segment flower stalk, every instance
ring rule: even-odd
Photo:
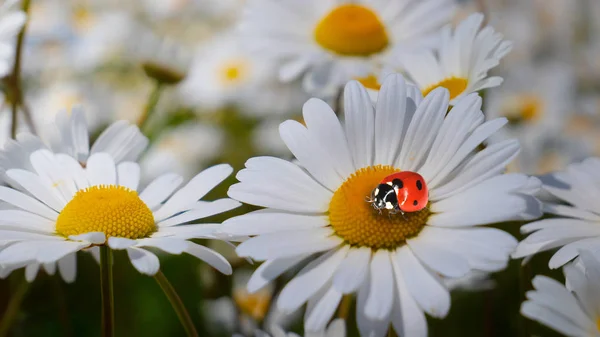
[[[149,96],[148,101],[142,114],[138,120],[137,125],[143,132],[147,125],[148,121],[155,111],[158,102],[163,89],[163,83],[157,80],[154,87]]]
[[[114,295],[112,266],[113,262],[113,254],[111,249],[108,246],[104,245],[100,247],[100,264],[101,286],[102,308],[102,326],[101,328],[103,337],[110,337],[114,336]]]
[[[177,314],[182,325],[186,332],[186,335],[190,337],[198,337],[198,334],[192,320],[181,299],[178,295],[175,290],[166,277],[163,273],[159,270],[154,277],[156,281],[159,285],[169,300],[173,308]]]

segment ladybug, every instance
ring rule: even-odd
[[[421,210],[427,206],[429,194],[425,181],[421,175],[415,172],[409,171],[400,171],[392,174],[384,178],[372,192],[369,201],[375,209],[379,211],[386,209],[392,214],[410,212],[416,212]]]

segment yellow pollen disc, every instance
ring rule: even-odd
[[[223,65],[220,70],[221,83],[232,84],[241,82],[246,76],[248,72],[248,65],[246,61],[242,60],[231,60]]]
[[[264,289],[255,293],[251,294],[244,289],[236,289],[233,293],[233,299],[241,312],[251,317],[255,320],[260,322],[264,319],[267,313],[270,306],[271,298],[271,293]]]
[[[596,320],[596,322],[597,330],[600,331],[600,318]]]
[[[453,99],[460,95],[467,88],[468,80],[463,78],[453,77],[442,80],[435,84],[430,86],[422,91],[423,96],[425,96],[433,90],[438,87],[443,87],[449,90],[450,99]]]
[[[106,185],[100,185],[78,191],[71,201],[65,206],[59,215],[56,224],[56,232],[65,237],[92,232],[104,232],[108,238],[112,236],[136,239],[147,237],[156,231],[153,213],[139,197],[137,192],[122,186]]]
[[[506,105],[505,109],[506,113],[505,114],[510,123],[514,124],[524,122],[530,122],[535,120],[539,118],[542,113],[542,107],[543,103],[538,97],[531,95],[524,95],[519,97],[513,101],[509,101]]]
[[[377,77],[371,74],[365,77],[357,78],[355,79],[360,82],[365,88],[374,90],[379,91],[381,87],[381,85],[378,80]]]
[[[342,238],[350,245],[361,247],[369,247],[375,250],[380,249],[392,250],[405,244],[406,239],[416,236],[425,225],[430,213],[428,207],[418,212],[391,215],[385,210],[380,213],[374,209],[366,199],[383,178],[399,170],[389,166],[378,165],[360,169],[349,177],[335,192],[330,202],[329,209],[329,217],[330,223],[336,235]]]
[[[383,51],[388,45],[388,37],[384,25],[373,11],[366,7],[356,4],[345,4],[335,8],[324,17],[320,21],[315,28],[314,35],[316,42],[324,48],[337,54],[349,56],[368,56]]]

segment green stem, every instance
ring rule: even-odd
[[[189,314],[180,298],[173,287],[160,269],[154,277],[157,282],[169,300],[173,308],[177,314],[186,332],[186,335],[189,336],[198,337],[198,334]]]
[[[112,251],[108,246],[104,245],[100,247],[100,264],[101,286],[102,308],[102,326],[101,328],[103,337],[110,337],[114,336],[114,316],[113,275],[112,270],[113,258]]]
[[[148,102],[147,103],[143,113],[140,117],[137,124],[140,130],[144,130],[150,118],[154,112],[160,97],[162,93],[163,86],[161,82],[157,81],[156,80],[155,85],[148,98]]]
[[[24,24],[19,33],[17,39],[15,58],[12,72],[8,79],[8,83],[12,87],[10,91],[11,95],[11,137],[16,138],[18,119],[18,106],[22,105],[23,97],[21,86],[21,80],[20,76],[24,39],[28,22],[30,21],[28,19]],[[31,0],[23,0],[22,5],[22,10],[27,14],[30,6]],[[27,116],[27,120],[31,121],[31,116]]]
[[[19,283],[18,287],[11,297],[6,310],[2,317],[2,319],[0,322],[0,337],[4,337],[8,334],[13,323],[19,311],[21,305],[26,295],[31,284],[24,279]]]

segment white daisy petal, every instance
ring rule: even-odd
[[[350,151],[356,168],[362,168],[371,165],[374,159],[374,127],[375,119],[373,105],[365,88],[356,81],[351,81],[344,87],[344,112],[346,121],[345,128]]]
[[[447,314],[450,307],[450,297],[449,292],[430,272],[426,270],[413,254],[407,246],[397,250],[395,262],[401,274],[396,276],[403,279],[410,293],[423,310],[435,317],[444,318]]]
[[[315,253],[331,249],[339,245],[344,241],[340,238],[331,236],[331,229],[327,228],[314,229],[316,230],[288,231],[262,235],[250,239],[240,244],[236,250],[237,254],[242,257],[250,257],[257,260],[264,260],[276,258],[290,257],[296,255],[310,253]]]
[[[268,209],[251,212],[241,216],[230,218],[224,222],[222,231],[234,235],[258,235],[287,230],[300,230],[314,228],[326,227],[329,223],[328,218],[323,215],[314,215],[286,213],[274,211]]]
[[[158,272],[160,265],[159,261],[156,255],[146,250],[134,247],[126,248],[129,258],[134,267],[141,273],[147,275],[152,276]]]
[[[115,185],[117,181],[117,176],[116,169],[114,161],[110,155],[106,153],[93,153],[87,161],[86,172],[90,185]]]
[[[444,120],[448,107],[448,91],[444,89],[436,89],[428,95],[418,107],[412,120],[407,130],[407,134],[395,166],[405,170],[414,171],[420,167],[428,151],[433,143]]]
[[[583,336],[587,335],[587,332],[564,316],[551,310],[549,310],[534,302],[528,301],[521,306],[521,313],[525,316],[538,321],[566,335],[573,336]]]
[[[89,152],[89,139],[87,123],[85,117],[82,107],[77,106],[72,108],[71,115],[71,129],[73,140],[75,158],[81,161],[85,161],[88,156]]]
[[[150,209],[154,209],[169,197],[177,188],[183,181],[183,177],[179,175],[172,173],[168,173],[158,177],[154,180],[141,192],[140,197],[146,204]]]
[[[328,322],[335,312],[342,298],[342,293],[336,290],[333,286],[329,285],[329,286],[320,291],[320,296],[316,296],[309,300],[304,320],[305,330],[310,331],[324,331]]]
[[[397,334],[404,336],[426,337],[428,335],[427,322],[423,311],[416,302],[405,282],[398,264],[392,256],[392,265],[394,272],[397,289],[397,296],[392,314],[392,324]]]
[[[220,164],[206,169],[190,180],[186,185],[176,192],[166,201],[164,205],[154,212],[155,221],[161,221],[179,212],[192,208],[196,202],[224,180],[228,176],[232,173],[233,169],[230,165],[224,164]]]
[[[29,282],[33,282],[39,271],[41,265],[38,263],[30,263],[32,264],[28,264],[25,268],[25,279]]]
[[[292,257],[268,260],[261,264],[252,275],[247,284],[248,292],[253,293],[259,290],[265,286],[270,282],[305,259],[309,255],[300,255]]]
[[[225,212],[241,206],[241,203],[231,199],[225,198],[209,202],[196,202],[196,205],[191,209],[183,213],[171,217],[165,220],[158,222],[158,226],[162,227],[166,227],[184,224],[188,222],[204,218]]]
[[[75,241],[81,241],[88,242],[92,244],[96,244],[98,245],[103,244],[106,242],[106,238],[105,233],[101,232],[88,232],[90,233],[86,233],[77,235],[73,235],[69,236],[69,239]]]
[[[363,283],[362,287],[358,291],[357,297],[356,314],[356,318],[359,331],[361,336],[377,337],[381,337],[385,336],[388,330],[389,324],[387,319],[383,321],[378,321],[372,320],[367,317],[364,312],[364,308],[367,300],[370,287],[369,281],[370,277],[366,277],[367,281]]]
[[[321,144],[316,143],[316,139],[312,138],[308,130],[301,124],[295,121],[289,120],[282,123],[279,128],[281,138],[288,148],[299,162],[301,166],[307,170],[317,181],[330,190],[334,190],[343,182],[342,178],[334,168],[334,164],[332,159],[326,151],[322,148]]]
[[[394,286],[393,285],[393,273],[390,259],[389,252],[385,250],[378,250],[373,256],[370,266],[371,271],[370,272],[371,277],[369,294],[366,302],[365,303],[365,315],[372,320],[382,320],[387,318],[390,314],[393,306],[394,298],[389,294],[393,293]]]
[[[368,274],[368,272],[371,260],[371,249],[366,247],[362,247],[360,248],[351,248],[346,257],[335,272],[333,279],[333,284],[336,289],[344,294],[348,294],[358,290]]]
[[[344,131],[332,109],[324,101],[312,98],[308,100],[303,107],[303,117],[309,134],[312,139],[316,140],[316,143],[323,147],[332,160],[335,169],[341,177],[351,175],[355,171]]]
[[[439,245],[437,241],[444,240],[438,236],[436,231],[426,226],[417,237],[407,240],[407,245],[415,256],[434,271],[448,277],[460,277],[465,275],[470,269],[469,265],[466,259],[449,247]]]
[[[400,144],[403,138],[404,122],[409,123],[405,120],[406,100],[406,85],[404,79],[399,74],[392,74],[387,76],[378,97],[375,118],[375,130],[374,134],[375,140],[375,164],[385,164],[392,163],[398,154],[395,146],[390,146],[390,144]]]
[[[140,178],[140,168],[138,164],[133,162],[123,162],[117,165],[117,177],[119,186],[124,186],[132,190],[137,190]]]
[[[281,292],[277,301],[277,308],[289,312],[293,312],[303,304],[326,284],[330,279],[335,269],[341,262],[347,253],[348,247],[341,247],[340,249],[334,250],[324,254],[320,257],[310,263],[299,272],[297,276],[288,283]]]
[[[75,252],[90,245],[89,243],[85,242],[56,241],[44,241],[42,242],[38,242],[36,249],[36,253],[35,258],[38,262],[43,263],[48,263],[55,262],[67,255]]]
[[[66,205],[66,200],[56,191],[52,190],[50,186],[43,182],[39,176],[29,171],[18,169],[11,169],[6,172],[6,175],[16,182],[31,194],[35,196],[39,200],[53,209],[58,212]]]
[[[8,226],[17,226],[22,228],[26,228],[38,231],[49,232],[47,233],[54,232],[55,228],[55,222],[51,220],[31,212],[22,210],[0,210],[0,227],[4,228]]]
[[[213,250],[203,246],[190,242],[188,242],[188,246],[185,252],[191,255],[202,260],[210,265],[216,269],[220,272],[226,275],[231,275],[232,271],[231,265],[229,263],[223,256]]]
[[[155,247],[160,249],[170,254],[178,255],[186,251],[188,247],[189,242],[184,239],[168,237],[163,238],[145,238],[136,240],[133,244],[127,246],[134,245],[138,247]]]
[[[275,157],[259,157],[249,159],[246,163],[246,169],[240,171],[236,176],[242,183],[231,186],[228,193],[230,197],[243,202],[255,205],[293,211],[308,212],[322,212],[326,210],[331,196],[331,192],[318,183],[296,164]],[[287,189],[279,188],[286,185]]]
[[[109,237],[107,241],[107,243],[110,248],[114,250],[119,250],[126,249],[135,245],[136,245],[137,241],[138,240],[127,239],[129,238],[117,237]]]
[[[56,220],[58,213],[39,201],[25,194],[15,190],[2,186],[0,186],[0,200],[4,201],[14,206],[24,210],[29,211],[44,217],[51,220]]]
[[[76,253],[66,255],[58,261],[58,269],[59,273],[65,282],[70,283],[75,282],[77,268]]]
[[[68,155],[62,154],[56,154],[55,158],[59,165],[65,169],[72,178],[76,185],[78,190],[84,189],[90,186],[85,170],[75,159]]]
[[[64,168],[60,166],[54,155],[49,150],[42,149],[32,153],[30,157],[31,165],[40,177],[45,182],[59,193],[66,202],[74,196],[77,191],[75,183],[71,177],[65,172]]]

